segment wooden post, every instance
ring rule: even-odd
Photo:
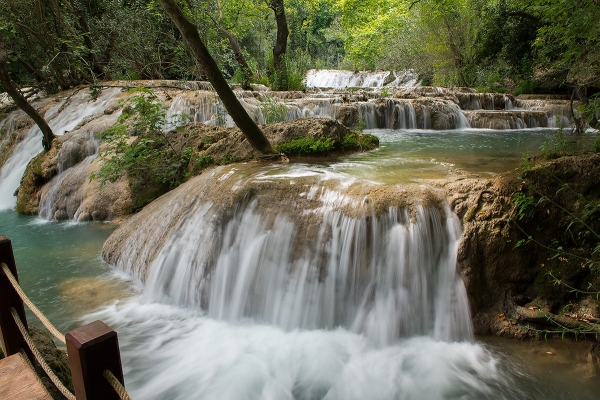
[[[24,306],[20,297],[5,274],[0,268],[0,329],[2,346],[7,357],[14,354],[18,353],[21,348],[25,350],[30,359],[34,360],[33,356],[17,326],[10,311],[10,307],[14,307],[27,329],[27,323]],[[18,278],[11,241],[5,236],[0,235],[0,263],[6,264],[18,282]]]
[[[75,395],[78,400],[121,400],[113,388],[103,376],[103,371],[107,369],[124,385],[124,382],[117,333],[104,323],[98,320],[69,332],[65,336]]]

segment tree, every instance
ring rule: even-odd
[[[38,126],[44,136],[42,142],[44,150],[49,151],[52,145],[52,142],[55,137],[54,133],[45,120],[28,102],[20,92],[12,83],[7,70],[8,49],[1,35],[0,36],[0,82],[4,88],[11,97],[17,106],[31,117]]]
[[[282,60],[285,55],[287,48],[287,39],[289,35],[289,31],[285,14],[284,4],[283,0],[270,0],[269,6],[274,12],[277,25],[277,32],[276,41],[273,50],[273,65],[276,72],[281,72],[283,64]]]
[[[562,69],[567,73],[567,81],[571,84],[582,87],[593,86],[600,88],[600,23],[600,0],[575,0],[571,1],[551,0],[538,0],[524,3],[524,10],[539,18],[541,24],[538,33],[536,43],[548,62],[547,67]]]
[[[241,69],[243,76],[243,86],[247,86],[248,81],[252,76],[252,71],[243,53],[242,49],[238,40],[236,36],[222,25],[223,17],[223,11],[220,0],[217,0],[217,4],[219,15],[218,19],[216,23],[219,33],[225,37],[228,40],[230,49],[233,51],[236,60],[238,64]]]
[[[174,0],[159,0],[162,6],[178,28],[194,54],[198,63],[222,101],[225,107],[238,127],[247,139],[253,148],[264,154],[275,154],[269,142],[255,122],[248,114],[235,95],[200,37],[196,26],[188,20],[180,8]]]

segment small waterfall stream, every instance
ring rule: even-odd
[[[80,91],[71,97],[65,106],[61,103],[54,106],[47,110],[44,117],[56,136],[62,136],[65,132],[73,130],[88,117],[92,118],[96,114],[101,113],[121,90],[117,88],[104,90],[100,96],[95,101],[91,102],[89,93],[85,91]],[[42,151],[41,141],[42,135],[37,126],[33,126],[27,133],[22,141],[18,143],[12,154],[0,171],[0,210],[13,208],[16,204],[16,198],[13,193],[18,189],[21,179],[30,160]]]
[[[411,87],[418,86],[418,75],[411,71],[402,71],[395,73],[388,71],[371,72],[363,71],[323,70],[317,70],[313,69],[308,71],[305,81],[307,87],[312,88],[338,88],[337,89],[349,87],[378,88],[385,87]]]

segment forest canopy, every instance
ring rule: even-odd
[[[304,73],[311,68],[378,70],[415,70],[424,84],[472,86],[486,91],[535,92],[567,92],[582,88],[593,94],[600,88],[600,0],[536,0],[532,1],[510,0],[180,0],[178,4],[199,29],[200,35],[225,77],[232,83],[262,83],[281,90],[302,89]],[[39,86],[50,93],[83,83],[93,84],[108,79],[162,79],[201,80],[204,76],[180,33],[156,0],[3,0],[0,4],[0,34],[9,48],[8,69],[11,79],[20,86]],[[281,29],[282,22],[287,26],[288,34]]]

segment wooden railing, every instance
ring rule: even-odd
[[[36,357],[37,350],[31,347],[31,341],[27,332],[27,322],[24,305],[24,301],[29,304],[29,308],[37,315],[45,326],[62,342],[66,344],[74,389],[74,394],[62,390],[56,385],[66,398],[80,400],[112,400],[129,399],[124,387],[124,381],[118,341],[117,332],[112,329],[101,321],[96,321],[73,330],[64,335],[60,334],[28,299],[18,284],[18,276],[11,242],[6,236],[0,236],[0,322],[1,344],[7,357],[23,350],[31,361],[37,360],[41,365],[45,362]]]

